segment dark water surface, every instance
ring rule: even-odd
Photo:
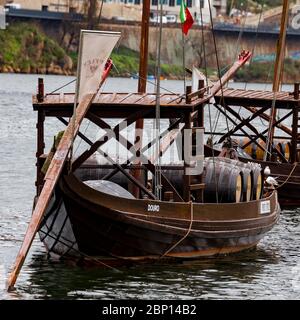
[[[279,223],[259,244],[256,250],[226,257],[201,260],[182,264],[170,265],[160,264],[127,268],[123,268],[118,271],[103,269],[75,267],[67,263],[48,261],[42,243],[36,238],[17,282],[17,292],[7,294],[4,286],[7,278],[7,274],[19,250],[31,213],[34,194],[36,137],[36,113],[32,111],[31,96],[36,90],[37,75],[8,75],[0,74],[0,299],[126,299],[194,299],[298,299],[300,295],[300,209],[283,212]],[[124,79],[111,79],[104,89],[118,91],[136,90],[136,80]],[[48,75],[45,79],[47,92],[51,91],[73,78]],[[46,142],[50,145],[54,133],[61,128],[53,118],[46,123]],[[163,86],[180,93],[183,83],[175,81],[164,81]]]

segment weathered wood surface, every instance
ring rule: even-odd
[[[209,101],[217,92],[226,90],[223,87],[245,63],[251,58],[251,52],[247,52],[242,55],[222,77],[222,78],[213,85],[209,93],[201,97],[197,94],[195,98],[190,101],[190,103],[187,103],[185,95],[174,93],[161,93],[159,99],[161,108],[176,109],[184,111],[195,111],[200,106]],[[102,93],[94,97],[91,107],[101,108],[117,106],[121,110],[126,107],[135,108],[139,110],[143,108],[151,108],[155,111],[156,101],[157,98],[155,93]],[[34,110],[61,108],[69,108],[74,104],[75,93],[58,93],[56,94],[50,94],[45,96],[43,102],[39,102],[35,96],[33,98],[33,106]]]
[[[274,99],[274,93],[270,91],[258,90],[248,90],[227,88],[223,90],[223,96],[224,100],[227,105],[237,106],[262,107],[271,107]],[[288,109],[292,106],[298,104],[299,100],[295,99],[293,94],[289,92],[277,92],[276,95],[276,100],[275,107],[277,108]],[[215,98],[218,104],[222,97],[222,93],[216,93]]]

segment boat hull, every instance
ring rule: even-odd
[[[276,191],[267,200],[269,207],[269,212],[261,213],[261,201],[253,201],[249,203],[221,204],[200,204],[161,202],[150,200],[123,199],[94,190],[84,184],[73,176],[63,177],[56,195],[56,202],[61,204],[60,209],[51,211],[50,206],[41,228],[40,235],[48,250],[59,256],[68,256],[103,257],[125,261],[141,261],[165,258],[183,259],[232,253],[242,251],[254,247],[277,222],[280,210],[277,200]],[[63,238],[64,245],[60,242]],[[73,248],[68,248],[71,243]],[[56,239],[60,234],[60,240]]]

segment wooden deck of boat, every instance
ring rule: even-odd
[[[149,117],[153,117],[153,112],[155,112],[156,99],[156,95],[153,93],[139,94],[141,93],[100,93],[95,98],[91,106],[91,110],[96,113],[106,114],[112,117],[123,115],[134,111],[141,110],[150,111]],[[58,116],[56,115],[67,116],[73,110],[74,98],[74,93],[60,93],[56,94],[50,94],[45,96],[42,102],[38,102],[36,96],[33,97],[33,110],[43,110],[47,116]],[[170,118],[170,114],[178,115],[178,113],[191,112],[196,111],[207,99],[207,97],[200,98],[196,97],[189,103],[186,102],[185,95],[168,93],[164,93],[160,95],[160,101],[162,116]]]
[[[215,96],[216,101],[218,104],[221,100],[223,95],[224,100],[227,105],[236,106],[244,106],[267,107],[265,106],[271,107],[273,102],[274,98],[276,99],[276,107],[284,109],[291,108],[291,106],[298,105],[300,101],[300,99],[295,99],[293,92],[287,92],[283,91],[281,92],[277,92],[275,97],[273,91],[257,90],[245,90],[241,89],[225,88],[223,92],[218,92]]]

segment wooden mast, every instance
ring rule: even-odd
[[[274,93],[274,102],[272,106],[269,125],[268,138],[269,148],[268,146],[267,150],[272,150],[273,139],[274,135],[275,127],[274,129],[274,124],[276,120],[276,110],[275,106],[276,98],[276,92],[278,92],[282,81],[284,62],[285,53],[286,39],[286,33],[288,21],[289,13],[289,0],[283,0],[283,9],[281,19],[281,23],[279,37],[277,45],[276,62],[275,60],[274,73],[273,86],[272,90]]]
[[[140,54],[139,72],[138,89],[138,93],[145,93],[146,91],[147,78],[148,60],[148,53],[149,31],[150,4],[150,0],[144,0],[143,3],[142,19],[141,28]],[[136,147],[137,152],[141,152],[143,136],[142,135],[142,131],[144,127],[144,123],[143,119],[139,119],[136,121],[135,134],[135,139],[134,143]],[[134,178],[141,181],[141,170],[134,170],[132,174],[133,174]],[[133,185],[133,193],[135,197],[139,198],[139,188]],[[140,164],[139,160],[135,164],[141,165]]]

